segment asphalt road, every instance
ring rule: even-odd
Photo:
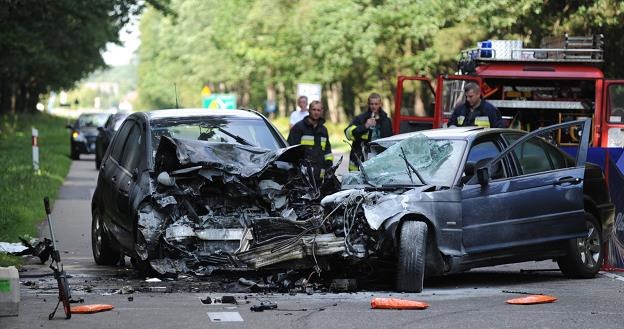
[[[426,280],[423,294],[402,294],[386,291],[361,291],[356,293],[270,294],[224,291],[222,287],[229,282],[227,278],[217,278],[212,283],[181,280],[149,283],[137,277],[131,267],[108,267],[95,265],[92,259],[90,244],[90,200],[97,178],[92,157],[82,156],[81,160],[73,162],[70,172],[52,209],[53,226],[65,269],[72,276],[70,282],[74,299],[83,298],[87,304],[106,303],[115,306],[112,311],[87,315],[74,314],[71,320],[64,320],[60,313],[52,322],[46,319],[56,303],[55,284],[46,265],[33,264],[26,266],[27,271],[21,273],[21,300],[19,317],[0,318],[0,328],[205,328],[209,327],[248,328],[525,328],[624,328],[624,277],[604,272],[592,280],[570,280],[563,277],[553,262],[533,262],[478,269],[465,273]],[[374,310],[369,306],[372,297],[393,297],[417,300],[431,304],[427,310]],[[527,306],[515,306],[504,303],[507,299],[522,297],[524,293],[548,294],[559,298],[555,303]],[[220,298],[225,295],[234,296],[239,304],[202,304],[199,300],[207,297]],[[277,304],[278,309],[252,313],[249,307],[267,301]],[[125,286],[136,291],[131,294],[116,293]],[[42,235],[48,236],[47,226],[41,226]]]

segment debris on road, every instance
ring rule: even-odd
[[[426,303],[418,301],[404,299],[392,298],[373,298],[371,301],[371,309],[389,309],[412,310],[422,310],[428,308],[430,305]]]
[[[506,302],[507,304],[520,305],[530,305],[537,304],[550,303],[554,302],[558,300],[556,297],[548,295],[529,295],[529,296],[507,300]]]
[[[14,243],[0,242],[0,252],[6,252],[12,255],[17,256],[31,255],[39,258],[41,263],[42,264],[46,262],[52,254],[54,252],[54,248],[51,240],[47,238],[42,239],[44,240],[39,240],[32,238],[23,237],[19,237],[20,243]]]
[[[79,306],[71,307],[71,313],[74,314],[89,314],[107,311],[111,310],[114,308],[112,305],[106,304],[90,304],[86,305],[83,305]]]
[[[355,279],[333,279],[330,285],[330,290],[334,292],[352,292],[357,290],[357,280]]]
[[[264,310],[268,310],[277,309],[277,304],[269,301],[265,301],[267,302],[261,302],[260,304],[251,306],[250,309],[251,311],[256,312],[263,312]]]

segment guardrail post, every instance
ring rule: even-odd
[[[31,126],[32,130],[32,153],[33,169],[36,175],[40,174],[39,159],[38,138],[38,130]]]

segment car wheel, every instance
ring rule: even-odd
[[[564,275],[573,278],[593,278],[599,271],[603,261],[602,238],[602,230],[595,217],[589,213],[585,213],[586,223],[588,230],[587,236],[575,239],[571,239],[568,243],[568,255],[557,259],[557,262]]]
[[[95,210],[92,215],[92,226],[91,235],[93,256],[96,263],[100,265],[114,265],[119,262],[120,254],[119,250],[112,245],[110,239],[107,235],[102,224],[102,219],[99,211]]]
[[[426,246],[428,229],[426,223],[417,221],[406,221],[401,225],[398,255],[396,287],[399,292],[422,292],[423,286],[425,268]]]
[[[70,156],[72,160],[79,160],[79,156],[80,154],[73,148],[71,148],[70,151]]]

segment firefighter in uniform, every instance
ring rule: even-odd
[[[333,165],[333,157],[327,129],[324,125],[325,120],[322,118],[323,112],[321,101],[312,101],[309,106],[308,115],[303,119],[295,124],[291,129],[287,140],[290,145],[300,144],[305,146],[305,157],[311,164],[314,178],[318,187],[323,180],[325,174],[325,170],[329,168]]]
[[[359,170],[357,163],[358,158],[362,161],[366,161],[366,156],[368,152],[368,143],[376,139],[392,136],[392,127],[390,119],[381,107],[381,96],[376,93],[372,93],[368,98],[368,110],[354,118],[353,120],[345,130],[345,134],[347,139],[352,142],[352,146],[350,154],[349,171],[355,171]]]
[[[488,128],[504,128],[502,117],[500,111],[492,104],[481,98],[481,91],[479,86],[475,82],[470,82],[465,85],[464,90],[466,101],[455,108],[448,122],[448,127],[457,126],[476,126]]]

